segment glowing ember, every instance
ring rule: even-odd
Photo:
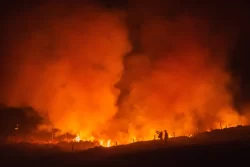
[[[15,128],[15,130],[18,130],[19,128],[19,124],[17,124]]]

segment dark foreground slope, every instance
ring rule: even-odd
[[[250,141],[248,137],[250,134],[248,130],[250,128],[237,128],[235,129],[211,132],[211,133],[200,134],[196,137],[192,138],[178,138],[170,140],[168,143],[164,143],[157,141],[153,141],[130,144],[130,145],[107,148],[96,148],[81,152],[68,153],[62,152],[56,148],[36,149],[31,151],[27,151],[13,147],[6,147],[1,149],[1,157],[0,166],[8,166],[12,165],[19,166],[61,166],[59,167],[68,166],[113,166],[138,166],[142,165],[147,166],[165,165],[172,166],[237,166],[250,166]]]
[[[182,166],[186,165],[199,166],[240,166],[249,165],[250,146],[249,142],[229,142],[231,143],[212,144],[200,145],[186,146],[171,148],[160,148],[149,150],[130,153],[118,154],[117,155],[113,154],[105,157],[99,157],[99,153],[103,155],[108,154],[111,150],[107,149],[103,150],[96,150],[96,153],[91,153],[87,156],[83,153],[62,154],[58,153],[51,155],[37,155],[33,156],[31,155],[27,156],[23,155],[15,156],[11,156],[7,157],[3,155],[1,159],[1,166],[68,166],[76,165],[99,166],[135,166],[142,165],[153,166],[162,164],[174,166]]]

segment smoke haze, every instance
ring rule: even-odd
[[[233,95],[229,87],[233,82],[231,75],[227,68],[227,61],[229,49],[232,45],[229,36],[212,32],[210,23],[196,17],[182,13],[177,16],[169,18],[147,12],[146,8],[141,9],[135,5],[133,10],[111,9],[98,5],[72,6],[47,4],[13,15],[5,28],[5,56],[3,56],[2,75],[0,102],[8,106],[21,107],[30,106],[36,109],[40,115],[51,122],[51,126],[58,128],[65,132],[80,133],[85,136],[117,138],[122,136],[152,139],[156,130],[162,130],[166,129],[179,135],[188,135],[198,130],[206,130],[212,128],[219,128],[220,124],[227,125],[247,124],[246,117],[239,115],[233,105]],[[164,13],[163,9],[157,12]]]
[[[13,71],[14,75],[8,78],[8,83],[2,91],[6,91],[0,100],[9,106],[32,106],[43,115],[47,115],[54,127],[58,127],[64,131],[69,131],[75,133],[82,131],[88,135],[102,127],[116,112],[115,102],[119,92],[113,86],[119,79],[123,69],[122,58],[131,49],[128,39],[128,33],[124,23],[124,19],[122,13],[114,12],[91,6],[86,7],[78,11],[77,9],[71,12],[64,8],[57,11],[46,6],[38,11],[32,11],[29,20],[24,25],[30,28],[27,32],[18,34],[14,37],[19,40],[10,44],[8,49],[10,56],[8,59],[8,72]],[[20,18],[26,20],[28,16],[25,15]],[[40,17],[39,21],[36,19]]]
[[[120,117],[125,120],[125,126],[128,125],[128,129],[136,136],[144,136],[146,132],[149,136],[153,136],[156,129],[168,129],[178,134],[186,135],[190,134],[198,129],[201,130],[206,130],[212,127],[220,128],[220,124],[235,124],[246,121],[234,110],[232,99],[232,92],[228,89],[231,82],[230,74],[226,71],[225,60],[227,48],[224,41],[219,38],[210,36],[209,32],[202,28],[202,22],[196,21],[186,17],[182,17],[170,22],[157,18],[144,24],[141,33],[141,37],[140,41],[142,49],[143,55],[133,55],[127,59],[127,74],[124,75],[124,82],[129,88],[130,92],[121,104]]]

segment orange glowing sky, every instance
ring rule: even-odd
[[[228,43],[221,35],[213,36],[209,31],[209,24],[192,17],[182,16],[170,21],[162,17],[151,16],[145,19],[141,26],[138,41],[140,45],[140,52],[133,52],[133,44],[130,38],[130,30],[127,24],[128,14],[124,11],[108,9],[98,6],[88,6],[68,12],[63,6],[56,8],[49,6],[44,6],[28,15],[21,15],[17,17],[24,22],[14,21],[13,25],[18,25],[23,27],[13,34],[18,40],[9,44],[8,51],[8,69],[6,73],[8,82],[2,89],[4,93],[0,97],[1,102],[10,106],[32,106],[43,116],[47,115],[53,126],[60,129],[64,132],[81,133],[82,137],[93,136],[101,138],[109,138],[134,137],[148,139],[152,139],[156,130],[166,130],[177,135],[186,135],[192,133],[198,128],[203,130],[219,127],[219,123],[236,125],[247,123],[246,117],[238,114],[232,103],[232,93],[226,88],[233,82],[230,74],[226,69],[226,62]],[[117,100],[124,90],[115,86],[118,82],[129,92],[118,105]],[[15,26],[10,29],[15,31]],[[126,62],[126,71],[124,68]]]

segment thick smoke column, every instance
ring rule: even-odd
[[[226,59],[229,43],[220,36],[214,36],[209,30],[209,26],[204,22],[188,17],[178,17],[173,20],[169,20],[159,17],[153,17],[145,20],[141,27],[139,41],[141,48],[141,53],[128,56],[126,62],[127,70],[123,76],[120,85],[127,93],[120,104],[120,111],[117,115],[120,121],[121,126],[128,130],[130,135],[149,139],[152,139],[156,130],[162,130],[167,129],[170,133],[174,132],[179,135],[187,135],[195,132],[212,128],[220,128],[220,122],[224,127],[227,125],[236,125],[245,121],[235,110],[232,104],[232,94],[229,89],[231,82],[231,78],[229,73],[226,69]]]
[[[85,137],[93,136],[103,138],[110,138],[119,140],[123,137],[131,141],[131,137],[152,139],[156,130],[166,130],[177,135],[187,135],[196,131],[219,127],[221,122],[223,126],[228,125],[245,124],[245,119],[236,112],[232,104],[232,94],[228,88],[232,81],[230,74],[226,69],[228,49],[231,44],[224,34],[220,35],[213,33],[208,23],[197,17],[186,17],[185,13],[177,14],[178,10],[174,11],[158,8],[160,3],[150,2],[148,8],[140,8],[142,3],[135,3],[135,7],[123,12],[92,5],[83,6],[57,5],[45,5],[30,9],[25,12],[18,12],[12,15],[5,27],[5,49],[4,66],[1,66],[1,86],[0,103],[10,106],[19,107],[28,106],[32,107],[51,122],[54,128],[58,128],[65,132],[81,133]],[[130,51],[133,44],[134,52]],[[170,17],[159,17],[167,15]]]
[[[72,9],[65,6],[55,5],[47,5],[25,12],[19,16],[15,15],[15,21],[11,21],[6,38],[11,39],[7,49],[8,56],[6,60],[7,65],[5,70],[5,85],[2,89],[1,102],[7,105],[19,107],[24,106],[30,106],[34,108],[51,121],[54,127],[58,128],[65,132],[81,133],[82,136],[91,136],[93,132],[98,132],[106,127],[106,123],[114,116],[117,110],[115,103],[120,90],[114,88],[115,83],[119,81],[123,67],[122,61],[125,54],[130,51],[130,45],[128,39],[127,30],[124,21],[124,15],[120,12],[102,9],[94,6],[87,6],[79,8],[75,7]]]

